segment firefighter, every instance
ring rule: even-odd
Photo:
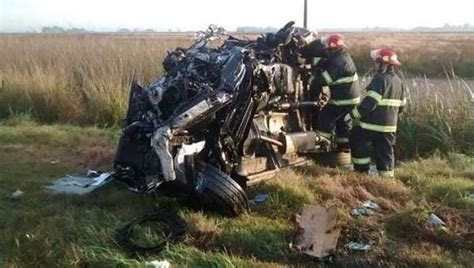
[[[397,74],[397,67],[401,65],[395,52],[389,48],[383,48],[371,51],[370,55],[373,62],[376,73],[367,88],[366,96],[360,104],[352,110],[351,116],[356,123],[351,133],[351,139],[352,159],[355,171],[365,172],[369,170],[371,162],[371,149],[373,149],[376,165],[379,175],[385,178],[394,178],[394,148],[396,135],[398,116],[401,113],[406,102],[405,93],[405,86],[401,79]]]
[[[333,34],[320,39],[320,47],[322,47],[324,52],[322,58],[315,57],[318,67],[314,73],[311,84],[311,88],[318,88],[329,89],[331,98],[328,103],[319,113],[315,129],[316,133],[322,138],[322,145],[326,147],[330,145],[334,131],[336,135],[335,139],[338,151],[350,152],[349,140],[351,125],[351,119],[348,115],[353,108],[360,102],[360,93],[357,84],[358,77],[356,67],[350,55],[346,50],[347,47],[341,35]],[[319,51],[318,46],[313,44],[313,51]]]

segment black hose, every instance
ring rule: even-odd
[[[123,227],[116,230],[115,233],[115,239],[119,246],[128,253],[135,256],[150,254],[156,254],[162,251],[169,242],[173,243],[181,241],[186,231],[186,223],[182,218],[175,214],[171,214],[164,211],[159,211],[159,212],[143,216],[132,221]],[[133,241],[134,235],[133,231],[135,226],[154,221],[163,223],[167,226],[162,230],[165,235],[166,233],[165,241],[149,246],[140,245]]]

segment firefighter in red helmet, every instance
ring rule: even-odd
[[[351,57],[346,49],[347,47],[342,36],[338,34],[334,34],[323,37],[315,43],[309,45],[302,51],[302,55],[307,57],[312,55],[318,61],[318,67],[314,73],[310,84],[310,88],[315,89],[328,88],[331,96],[328,104],[319,113],[317,121],[314,128],[317,134],[321,137],[323,146],[328,146],[334,139],[338,151],[350,152],[349,138],[351,127],[351,119],[348,115],[355,105],[360,102],[360,91],[357,83],[358,77],[356,67]]]
[[[386,178],[394,178],[394,148],[397,128],[398,116],[403,110],[403,108],[406,103],[406,89],[402,80],[397,74],[396,68],[401,65],[395,52],[389,48],[383,48],[371,51],[370,56],[373,62],[376,73],[368,86],[366,95],[362,102],[352,110],[351,116],[356,123],[351,132],[351,147],[352,159],[355,171],[365,172],[369,170],[371,162],[371,149],[373,149],[377,170],[379,175]]]

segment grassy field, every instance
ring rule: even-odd
[[[119,132],[117,126],[124,114],[131,75],[134,71],[142,83],[150,82],[162,73],[161,62],[167,50],[190,44],[190,36],[85,36],[0,35],[0,267],[139,266],[147,260],[166,259],[179,266],[202,267],[241,267],[286,265],[311,267],[323,265],[315,260],[287,250],[294,230],[289,218],[305,204],[337,205],[338,219],[343,231],[333,264],[340,266],[468,266],[474,262],[474,201],[467,196],[474,188],[474,142],[473,89],[461,77],[474,77],[474,34],[347,34],[348,42],[362,75],[369,69],[368,52],[371,48],[389,44],[399,50],[409,76],[425,74],[432,78],[442,78],[441,84],[424,77],[411,80],[409,104],[399,126],[397,156],[403,162],[397,163],[397,181],[386,181],[341,170],[324,168],[312,165],[282,172],[272,181],[248,190],[250,198],[261,192],[269,193],[270,199],[235,220],[192,210],[189,199],[183,196],[167,197],[160,194],[145,196],[134,194],[118,183],[113,183],[85,197],[55,196],[44,192],[42,187],[50,181],[65,174],[89,169],[110,169]],[[133,218],[159,209],[175,210],[189,222],[189,231],[184,242],[168,246],[162,254],[135,259],[126,255],[113,241],[113,230]],[[371,217],[355,218],[349,216],[349,209],[368,199],[378,202],[384,209]],[[426,229],[424,224],[428,212],[434,212],[447,222],[447,232]],[[342,246],[349,241],[369,242],[375,249],[367,253],[348,252]],[[15,201],[7,197],[19,188],[26,193]],[[154,239],[153,234],[147,234],[143,239]]]
[[[471,266],[474,259],[474,201],[468,197],[468,193],[474,191],[474,159],[458,154],[449,154],[445,157],[435,156],[422,160],[399,163],[397,180],[392,181],[360,175],[337,169],[329,169],[311,165],[281,172],[274,180],[247,190],[251,198],[258,193],[269,193],[269,198],[265,203],[252,207],[250,212],[235,219],[224,218],[218,215],[191,210],[187,197],[166,197],[159,194],[143,196],[130,192],[122,185],[114,182],[85,197],[49,195],[41,188],[50,181],[68,172],[83,171],[89,168],[110,168],[118,130],[112,129],[85,128],[63,125],[38,125],[22,118],[0,124],[0,267],[58,267],[79,266],[83,267],[140,266],[146,261],[168,259],[173,265],[195,267],[270,267],[278,265],[316,267],[324,264],[306,256],[289,251],[288,246],[294,231],[289,218],[305,204],[334,205],[338,206],[338,223],[343,230],[333,265],[341,266],[417,266],[434,267]],[[175,210],[189,223],[189,231],[184,242],[168,246],[162,254],[135,259],[128,256],[113,241],[113,230],[133,218],[159,209]],[[349,209],[368,199],[381,204],[381,212],[369,217],[356,218],[349,215]],[[434,212],[447,222],[447,232],[427,229],[425,225],[427,212]],[[347,252],[342,246],[349,241],[370,243],[374,249],[367,253]],[[26,193],[15,201],[7,197],[18,188]],[[152,240],[154,236],[148,233],[144,238]],[[50,162],[60,160],[55,165]]]

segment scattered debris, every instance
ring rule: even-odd
[[[252,200],[256,203],[261,203],[265,202],[268,198],[269,197],[268,194],[260,194],[256,195],[254,199]]]
[[[348,243],[344,246],[348,249],[356,251],[368,251],[372,249],[372,247],[371,245],[355,242],[350,242]]]
[[[333,253],[337,245],[337,240],[340,234],[341,229],[335,227],[336,223],[336,207],[332,207],[328,209],[318,206],[305,205],[301,214],[301,215],[296,214],[295,219],[297,233],[293,240],[290,244],[290,248],[314,257],[321,258],[327,257]]]
[[[153,266],[153,268],[170,268],[171,266],[170,262],[166,261],[168,260],[161,261],[153,260],[155,261],[145,262],[146,266]]]
[[[11,194],[10,198],[13,199],[17,199],[23,195],[25,193],[19,189],[15,189],[17,190]]]
[[[437,229],[444,230],[446,230],[446,226],[445,228],[446,223],[434,213],[429,213],[427,219],[426,223],[429,227],[433,227]]]
[[[350,213],[353,216],[368,216],[373,214],[375,213],[371,210],[367,208],[354,208],[356,209],[352,209]]]
[[[54,193],[65,194],[84,195],[89,193],[111,181],[113,173],[109,172],[102,173],[102,172],[91,170],[89,170],[86,176],[74,175],[67,175],[54,181],[52,185],[45,186],[44,188]]]
[[[101,175],[101,172],[100,171],[92,170],[88,170],[87,175],[85,176],[90,177],[97,177]]]
[[[369,201],[364,201],[361,205],[361,207],[352,209],[349,213],[353,216],[366,216],[373,215],[374,213],[374,211],[376,211],[380,210],[380,206],[376,203],[372,201],[368,200]]]
[[[376,203],[372,201],[368,200],[369,201],[366,201],[362,203],[362,207],[373,210],[380,210],[380,206]]]

